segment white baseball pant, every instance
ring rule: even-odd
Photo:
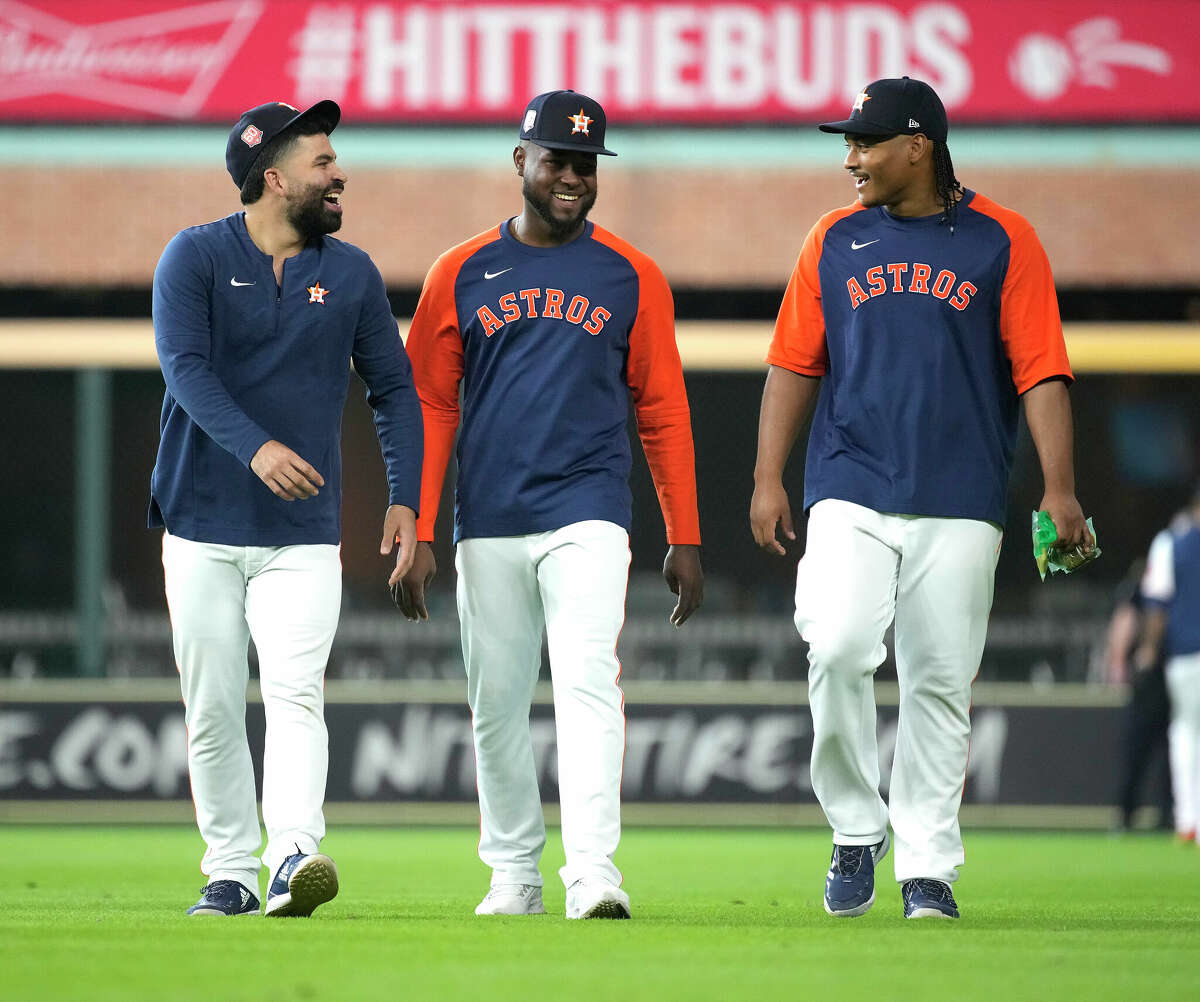
[[[1170,702],[1171,721],[1168,732],[1168,743],[1176,832],[1182,836],[1193,837],[1200,831],[1200,652],[1169,658],[1164,669]]]
[[[255,891],[261,864],[271,876],[286,856],[296,851],[315,852],[326,831],[322,811],[328,767],[328,738],[323,716],[324,674],[340,612],[341,580],[339,545],[237,546],[196,542],[164,533],[163,561],[175,656],[181,680],[187,730],[187,757],[198,826],[207,848],[200,867],[210,881],[232,879]],[[262,812],[268,839],[260,864],[256,854],[263,841],[257,811],[254,774],[245,726],[249,639],[255,640],[266,723],[262,797]]]
[[[473,729],[481,818],[480,857],[493,871],[491,883],[543,885],[538,863],[547,838],[529,730],[529,711],[540,667],[543,628],[547,637],[553,684],[562,828],[565,862],[559,873],[566,886],[583,877],[599,877],[619,885],[622,877],[612,861],[620,838],[620,795],[625,729],[616,645],[623,622],[630,556],[627,531],[608,521],[588,520],[546,532],[513,537],[464,539],[456,547],[457,595]]]
[[[930,878],[953,882],[964,857],[958,817],[968,757],[971,687],[982,658],[1002,532],[995,525],[978,520],[884,514],[846,501],[827,499],[814,504],[809,514],[806,551],[798,567],[795,623],[809,647],[809,697],[814,727],[811,773],[815,792],[839,844],[868,845],[882,840],[889,822],[889,810],[879,792],[880,771],[873,675],[886,656],[883,637],[893,618],[900,699],[898,728],[890,789],[890,819],[895,837],[895,879]]]

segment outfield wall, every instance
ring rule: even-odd
[[[853,188],[839,167],[844,150],[831,140],[822,166],[755,163],[752,145],[742,163],[695,166],[696,155],[681,153],[680,160],[605,167],[593,219],[654,257],[674,286],[784,286],[807,230],[825,211],[853,201]],[[162,248],[177,230],[239,210],[238,195],[219,165],[220,140],[205,166],[42,166],[21,182],[27,194],[8,209],[8,227],[20,236],[22,252],[0,257],[0,285],[148,286]],[[1192,242],[1191,221],[1200,217],[1200,189],[1194,164],[1158,168],[1107,165],[1098,153],[1078,194],[1080,166],[958,167],[962,183],[1022,212],[1039,231],[1060,287],[1200,285],[1200,258],[1180,251]],[[368,249],[390,287],[419,288],[432,261],[442,251],[514,214],[520,208],[519,181],[509,161],[512,138],[497,136],[495,147],[475,165],[359,167],[350,155],[339,156],[349,170],[345,226],[338,236]],[[696,143],[739,142],[735,137],[697,137]]]
[[[820,821],[809,777],[812,727],[804,684],[642,685],[626,686],[627,727],[623,795],[635,822],[755,823]],[[190,816],[183,711],[172,681],[129,683],[0,684],[0,821],[186,819]],[[1040,691],[1028,686],[982,685],[976,686],[972,751],[963,791],[968,816],[990,823],[1090,827],[1108,823],[1118,761],[1120,693],[1068,685]],[[331,750],[327,799],[335,817],[390,823],[473,819],[476,789],[468,710],[460,683],[329,684],[326,711]],[[531,718],[534,754],[544,800],[552,804],[558,799],[551,692],[544,682],[538,689]],[[897,688],[883,683],[878,688],[880,761],[885,797],[896,734]],[[252,693],[247,726],[260,781],[264,715],[256,690]]]

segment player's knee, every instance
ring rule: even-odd
[[[969,683],[965,684],[946,673],[939,672],[922,677],[914,682],[901,682],[901,718],[935,720],[937,728],[944,734],[958,734],[965,738],[970,733],[970,715],[971,695]]]
[[[309,679],[283,678],[270,681],[264,679],[261,684],[264,707],[268,714],[280,710],[290,710],[303,713],[323,713],[324,696],[322,682],[320,678]]]
[[[942,701],[949,705],[969,705],[971,686],[977,668],[966,669],[962,665],[940,660],[934,657],[922,659],[918,671],[912,672],[902,685],[913,695],[920,698]]]
[[[495,721],[502,721],[513,715],[521,712],[523,707],[527,715],[529,706],[519,698],[514,698],[513,687],[481,680],[471,691],[469,701],[473,717],[478,725],[481,722],[488,725]]]
[[[239,736],[243,744],[245,740],[244,707],[240,718],[231,712],[209,712],[190,715],[187,720],[187,740],[189,756],[202,758],[225,757],[236,746],[235,742]]]
[[[827,622],[818,624],[808,623],[804,636],[809,645],[809,659],[813,669],[858,672],[873,672],[887,655],[881,639],[859,625],[849,622]]]

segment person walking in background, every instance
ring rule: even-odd
[[[1133,829],[1140,793],[1147,778],[1159,781],[1152,784],[1158,794],[1158,828],[1172,828],[1171,788],[1167,749],[1169,707],[1162,658],[1157,656],[1147,669],[1139,670],[1133,664],[1145,621],[1145,600],[1140,586],[1145,570],[1145,560],[1137,560],[1119,586],[1105,638],[1104,661],[1107,682],[1114,685],[1127,685],[1129,694],[1122,721],[1122,761],[1117,794],[1118,817],[1116,823],[1118,832]],[[1161,763],[1161,776],[1150,770]]]
[[[782,481],[785,463],[801,428],[816,409],[807,450],[804,507],[809,515],[806,550],[797,572],[795,624],[809,646],[809,695],[814,727],[812,785],[833,830],[833,851],[825,886],[824,907],[831,916],[862,916],[875,901],[874,870],[890,847],[889,820],[896,839],[895,871],[906,917],[959,917],[951,887],[964,857],[958,817],[968,755],[971,691],[985,641],[1021,403],[1039,455],[1045,490],[1040,507],[1051,513],[1061,545],[1093,544],[1075,493],[1068,364],[1050,267],[1034,230],[1021,216],[958,184],[947,147],[948,123],[943,104],[929,85],[907,77],[874,81],[858,94],[848,119],[819,126],[846,139],[845,167],[856,188],[858,203],[823,215],[807,236],[778,315],[762,402],[750,518],[755,541],[768,552],[786,553],[776,533],[795,539],[790,502]],[[873,674],[886,655],[882,637],[894,618],[900,704],[889,808],[880,795]]]
[[[207,847],[201,866],[209,881],[190,915],[233,915],[259,912],[257,852],[262,842],[245,720],[249,638],[256,644],[266,724],[261,804],[268,839],[262,862],[268,873],[266,915],[307,915],[339,890],[336,865],[317,849],[325,832],[323,810],[329,744],[323,716],[323,676],[341,608],[341,425],[352,363],[368,389],[386,467],[389,502],[384,518],[381,554],[398,545],[391,583],[407,570],[413,558],[423,440],[421,414],[408,362],[379,273],[364,251],[328,236],[341,226],[346,178],[329,141],[341,111],[331,100],[302,111],[280,102],[245,111],[228,136],[225,162],[246,210],[178,233],[165,248],[154,275],[153,316],[157,352],[166,384],[148,516],[149,527],[163,528],[163,568],[188,733],[187,756],[197,821]]]
[[[1200,483],[1195,488],[1186,510],[1153,539],[1141,588],[1146,602],[1145,627],[1134,661],[1138,671],[1149,671],[1159,657],[1165,657],[1165,676],[1170,704],[1170,721],[1168,737],[1176,833],[1181,840],[1194,841],[1200,828]]]
[[[407,341],[425,416],[426,445],[417,553],[395,596],[408,619],[426,619],[425,590],[436,569],[431,546],[439,496],[461,412],[454,523],[458,606],[474,738],[481,817],[480,858],[492,869],[491,886],[476,915],[544,913],[539,862],[546,836],[529,730],[529,714],[546,632],[554,688],[567,918],[629,918],[631,904],[613,860],[619,841],[624,722],[616,647],[624,616],[629,564],[631,452],[626,428],[630,393],[641,439],[662,507],[669,546],[662,573],[678,599],[670,620],[681,626],[702,602],[703,582],[690,412],[675,338],[673,300],[664,276],[649,257],[587,219],[597,194],[597,156],[614,154],[605,147],[606,117],[598,102],[572,91],[552,91],[533,98],[525,111],[512,161],[522,182],[523,212],[441,255],[428,273]]]

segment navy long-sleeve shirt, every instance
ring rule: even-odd
[[[157,352],[167,387],[161,414],[159,451],[152,476],[148,524],[198,542],[266,546],[340,541],[341,477],[340,429],[352,362],[367,388],[386,467],[390,503],[418,509],[423,445],[422,419],[410,364],[391,312],[381,276],[367,255],[357,247],[327,236],[312,239],[300,254],[285,261],[281,286],[276,283],[271,258],[252,242],[241,213],[179,232],[166,246],[154,275],[153,316]],[[248,467],[259,447],[274,438],[306,459],[326,480],[317,497],[289,502],[277,497]]]

